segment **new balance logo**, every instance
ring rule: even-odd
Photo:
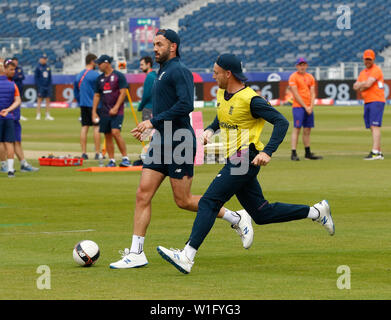
[[[246,236],[248,232],[249,232],[248,227],[245,227],[243,231]]]
[[[129,263],[133,262],[127,258],[123,261],[128,264]]]
[[[327,223],[328,220],[326,216],[324,216],[321,220],[321,222],[323,225]]]
[[[174,259],[175,258],[178,260],[180,260],[180,258],[178,254],[176,252],[174,255]]]

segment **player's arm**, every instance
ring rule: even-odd
[[[296,85],[292,86],[290,86],[292,93],[294,97],[299,104],[307,110],[305,111],[307,111],[309,107],[305,104],[303,100],[299,94],[298,90]]]
[[[123,103],[125,99],[126,95],[126,92],[127,88],[121,88],[120,90],[120,94],[117,100],[115,105],[114,105],[112,109],[110,109],[109,114],[112,115],[116,115],[118,112],[119,108]]]
[[[92,115],[92,122],[95,123],[99,122],[99,118],[97,113],[97,109],[100,101],[100,94],[96,92],[95,93],[93,97]]]
[[[20,95],[19,91],[16,85],[15,86],[15,91],[14,102],[7,108],[0,111],[0,115],[4,117],[6,117],[7,116],[9,112],[11,112],[20,106],[22,101]]]
[[[204,131],[200,137],[202,143],[205,144],[209,143],[210,141],[210,139],[220,127],[219,125],[219,121],[217,115],[214,120],[210,125],[206,127]]]
[[[366,81],[360,83],[359,88],[358,90],[363,91],[368,89],[374,84],[377,79],[373,77],[369,77]]]
[[[315,103],[315,87],[314,85],[310,87],[310,96],[311,102],[310,106],[311,112],[311,114]]]
[[[80,107],[80,92],[78,84],[78,82],[76,79],[74,82],[74,96]]]
[[[278,148],[284,139],[287,132],[289,126],[289,122],[283,115],[267,102],[264,98],[260,97],[254,97],[251,102],[250,107],[251,113],[254,118],[262,118],[273,125],[273,130],[269,141],[263,150],[256,156],[252,162],[255,165],[266,165],[270,162],[272,155]]]

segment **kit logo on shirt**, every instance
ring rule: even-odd
[[[165,71],[163,72],[162,73],[159,77],[158,80],[159,78],[159,82],[161,80],[163,76],[166,72]]]
[[[113,92],[112,91],[111,84],[108,82],[107,81],[104,85],[103,89],[103,93],[105,94]]]

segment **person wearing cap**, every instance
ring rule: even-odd
[[[205,131],[203,136],[205,144],[215,132],[220,129],[220,141],[225,141],[226,163],[216,176],[199,202],[199,207],[188,242],[183,250],[170,249],[160,246],[156,249],[162,257],[183,273],[189,273],[194,263],[194,257],[214,224],[217,215],[221,207],[235,195],[241,204],[257,225],[284,222],[307,218],[315,220],[323,225],[330,235],[334,235],[334,225],[332,221],[329,205],[325,200],[312,206],[283,203],[269,203],[264,197],[257,177],[261,166],[265,166],[271,161],[271,157],[285,137],[289,124],[285,117],[260,96],[251,88],[245,85],[246,78],[242,71],[241,62],[234,54],[221,54],[214,63],[213,76],[217,83],[219,88],[217,92],[217,115],[214,121]],[[264,146],[260,138],[266,120],[274,126],[269,142]]]
[[[361,71],[357,80],[353,86],[354,90],[360,92],[364,100],[364,117],[365,127],[371,130],[372,138],[372,149],[368,155],[363,160],[383,160],[384,156],[381,150],[381,129],[385,103],[384,79],[382,71],[375,63],[375,52],[370,49],[364,51],[363,57],[363,61],[366,68]]]
[[[289,79],[289,86],[293,96],[292,110],[294,127],[292,131],[291,140],[291,160],[295,161],[299,161],[300,159],[297,154],[296,149],[301,129],[303,126],[303,134],[302,138],[305,149],[305,159],[314,160],[322,159],[322,156],[316,156],[310,149],[310,138],[311,130],[314,126],[314,114],[313,110],[315,98],[315,79],[311,74],[306,72],[308,64],[305,58],[298,58],[296,62],[296,67],[297,71],[292,74]]]
[[[128,83],[123,73],[113,69],[112,64],[113,58],[107,55],[101,55],[95,62],[98,66],[101,73],[96,80],[93,100],[92,115],[92,121],[95,123],[99,122],[99,132],[104,133],[107,152],[110,158],[107,167],[116,167],[116,161],[114,155],[114,139],[122,156],[122,160],[119,167],[129,167],[131,164],[127,154],[126,144],[121,134],[121,130],[124,117],[124,102],[128,88]],[[102,104],[100,111],[100,116],[98,116],[98,108],[100,101]]]
[[[137,191],[131,247],[125,249],[122,253],[122,258],[118,261],[110,264],[111,269],[123,269],[141,267],[147,265],[148,261],[144,252],[144,241],[148,226],[151,220],[151,200],[164,179],[168,176],[177,206],[183,209],[196,212],[201,196],[191,194],[191,188],[194,170],[194,159],[196,151],[196,143],[194,131],[190,123],[190,113],[194,108],[194,85],[192,73],[179,59],[179,49],[180,39],[176,32],[170,29],[158,30],[154,40],[155,60],[160,66],[152,91],[153,118],[140,123],[131,133],[138,139],[142,140],[142,135],[149,129],[156,128],[144,161],[139,186]],[[244,246],[251,242],[253,232],[251,224],[251,220],[246,212],[237,213],[226,208],[220,207],[216,215],[229,223],[239,235]],[[177,148],[185,153],[185,157],[175,156]],[[175,139],[176,135],[183,139]]]
[[[36,116],[36,120],[41,120],[41,108],[42,100],[45,99],[46,113],[45,120],[55,120],[50,114],[49,107],[50,109],[50,101],[52,82],[52,78],[51,69],[47,63],[47,57],[45,53],[39,58],[39,63],[35,69],[34,78],[37,91],[37,103]]]

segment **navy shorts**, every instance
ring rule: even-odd
[[[302,128],[300,127],[309,128],[313,128],[314,126],[314,114],[313,112],[309,115],[304,108],[305,107],[296,107],[292,108],[292,109],[294,125],[295,128]]]
[[[51,92],[50,88],[40,87],[36,89],[38,90],[37,91],[38,97],[43,98],[49,98],[51,96]]]
[[[21,140],[22,128],[19,120],[14,120],[15,136],[15,142],[21,142]]]
[[[193,177],[194,173],[194,161],[196,153],[196,144],[192,143],[188,145],[182,150],[183,152],[178,153],[178,157],[176,157],[176,148],[174,147],[170,148],[170,150],[164,150],[164,145],[160,144],[154,144],[152,139],[149,148],[147,152],[146,157],[143,161],[143,168],[150,169],[161,173],[166,176],[176,179],[182,179],[184,176]]]
[[[372,102],[364,104],[364,120],[366,128],[368,129],[372,126],[374,126],[381,127],[385,104],[384,102],[374,101],[376,102]]]
[[[15,142],[15,120],[11,119],[6,119],[2,118],[4,119],[0,119],[0,142],[8,142],[12,143]]]
[[[123,115],[118,115],[114,116],[103,116],[100,118],[99,127],[99,131],[102,133],[111,133],[112,129],[117,129],[121,130],[124,117]]]

